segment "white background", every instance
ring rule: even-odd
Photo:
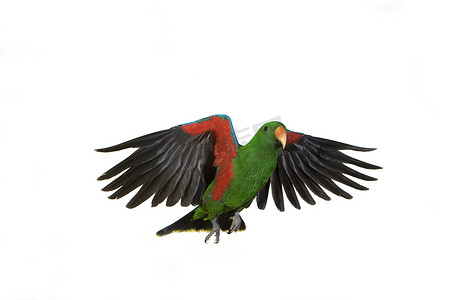
[[[159,1],[2,1],[0,10],[0,299],[278,299],[450,299],[449,221],[448,170],[448,110],[450,74],[450,6],[447,1],[358,0],[330,1],[169,0]],[[159,239],[154,233],[188,212],[190,208],[151,207],[148,202],[131,211],[124,207],[129,198],[113,201],[107,199],[108,194],[99,190],[107,183],[95,181],[98,176],[131,152],[103,154],[92,150],[217,113],[229,114],[238,130],[278,116],[292,130],[377,149],[374,153],[354,153],[358,158],[383,166],[383,170],[365,172],[380,179],[366,184],[371,190],[364,193],[347,188],[355,198],[350,201],[335,196],[329,203],[319,199],[314,207],[303,203],[301,212],[286,204],[287,212],[279,213],[271,201],[264,212],[253,205],[242,213],[248,228],[245,232],[223,236],[219,245],[203,243],[205,233],[173,234]]]

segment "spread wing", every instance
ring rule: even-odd
[[[120,175],[102,189],[104,191],[116,191],[108,198],[118,199],[139,188],[127,205],[128,208],[134,208],[152,196],[152,206],[158,205],[166,199],[166,206],[172,206],[181,200],[181,206],[196,205],[200,203],[205,190],[215,177],[227,178],[227,171],[231,172],[231,161],[234,157],[238,146],[231,121],[227,115],[216,115],[193,122],[181,125],[133,139],[114,146],[95,150],[101,152],[110,152],[130,148],[138,148],[135,152],[99,177],[98,180],[105,180]],[[222,180],[222,184],[225,188],[229,182]]]
[[[348,163],[366,169],[380,169],[380,167],[362,161],[351,157],[341,152],[340,150],[369,151],[375,150],[375,148],[364,148],[290,131],[288,131],[286,147],[280,151],[276,168],[267,183],[258,193],[256,198],[257,204],[260,209],[264,209],[267,203],[269,187],[271,185],[272,196],[276,206],[280,211],[284,211],[283,189],[289,201],[295,208],[300,209],[300,204],[298,200],[297,192],[301,198],[309,204],[313,205],[315,202],[310,192],[326,200],[330,200],[330,197],[324,192],[323,188],[337,195],[351,200],[351,195],[339,187],[334,181],[339,182],[356,189],[361,190],[369,189],[361,185],[344,175],[346,174],[356,178],[368,181],[373,181],[377,179],[361,173],[347,166]]]

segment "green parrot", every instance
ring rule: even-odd
[[[127,208],[134,208],[152,196],[152,206],[156,206],[166,200],[166,206],[172,206],[179,202],[184,206],[194,205],[194,209],[179,220],[157,232],[158,237],[177,231],[208,231],[205,243],[215,234],[215,243],[219,242],[220,231],[235,232],[245,230],[246,226],[240,215],[241,211],[249,206],[255,198],[259,209],[265,209],[270,186],[275,204],[280,211],[284,211],[283,189],[289,201],[295,208],[300,209],[297,193],[309,204],[315,204],[311,191],[320,198],[331,200],[322,187],[339,196],[349,199],[353,197],[334,183],[334,180],[359,190],[368,189],[348,178],[344,174],[368,181],[377,180],[351,168],[346,164],[351,164],[368,169],[380,169],[380,167],[352,158],[338,150],[372,151],[376,149],[359,147],[288,130],[281,122],[268,122],[261,127],[247,144],[243,146],[238,143],[230,118],[225,115],[214,115],[209,117],[136,138],[114,146],[95,150],[101,152],[117,151],[128,148],[138,148],[135,152],[99,177],[98,180],[105,180],[121,174],[101,190],[108,191],[116,191],[108,198],[116,200],[141,187],[127,204]]]

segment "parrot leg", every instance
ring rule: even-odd
[[[213,228],[210,233],[206,236],[205,241],[206,244],[207,242],[214,233],[216,237],[215,240],[216,245],[219,241],[220,230],[220,226],[217,220],[217,218],[216,218],[212,220],[211,220],[213,227]]]
[[[233,216],[229,218],[233,221],[232,222],[230,226],[230,230],[229,228],[228,234],[232,233],[233,232],[237,232],[239,229],[241,225],[241,218],[238,211],[237,210]]]

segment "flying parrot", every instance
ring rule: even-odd
[[[206,242],[215,234],[215,243],[219,242],[220,231],[235,232],[245,230],[246,226],[240,215],[241,211],[249,206],[256,197],[257,207],[264,210],[268,198],[269,186],[275,204],[279,211],[285,211],[283,191],[294,208],[301,209],[297,193],[307,203],[313,205],[315,201],[310,192],[326,200],[331,200],[323,188],[339,196],[349,199],[353,197],[338,186],[334,180],[359,190],[368,189],[342,174],[346,174],[362,180],[373,181],[377,179],[358,172],[346,164],[350,164],[367,169],[380,169],[380,167],[351,157],[338,150],[372,151],[376,148],[364,148],[287,130],[284,124],[275,121],[264,124],[244,147],[238,143],[230,118],[225,115],[214,115],[209,117],[139,137],[114,146],[95,150],[101,152],[110,152],[130,148],[138,148],[135,152],[99,177],[98,180],[105,180],[121,174],[101,190],[106,191],[116,191],[108,198],[117,199],[140,187],[126,206],[132,209],[153,196],[151,205],[156,206],[166,200],[166,206],[172,206],[181,201],[181,206],[196,206],[193,210],[179,220],[157,232],[158,237],[178,231],[207,231]]]

